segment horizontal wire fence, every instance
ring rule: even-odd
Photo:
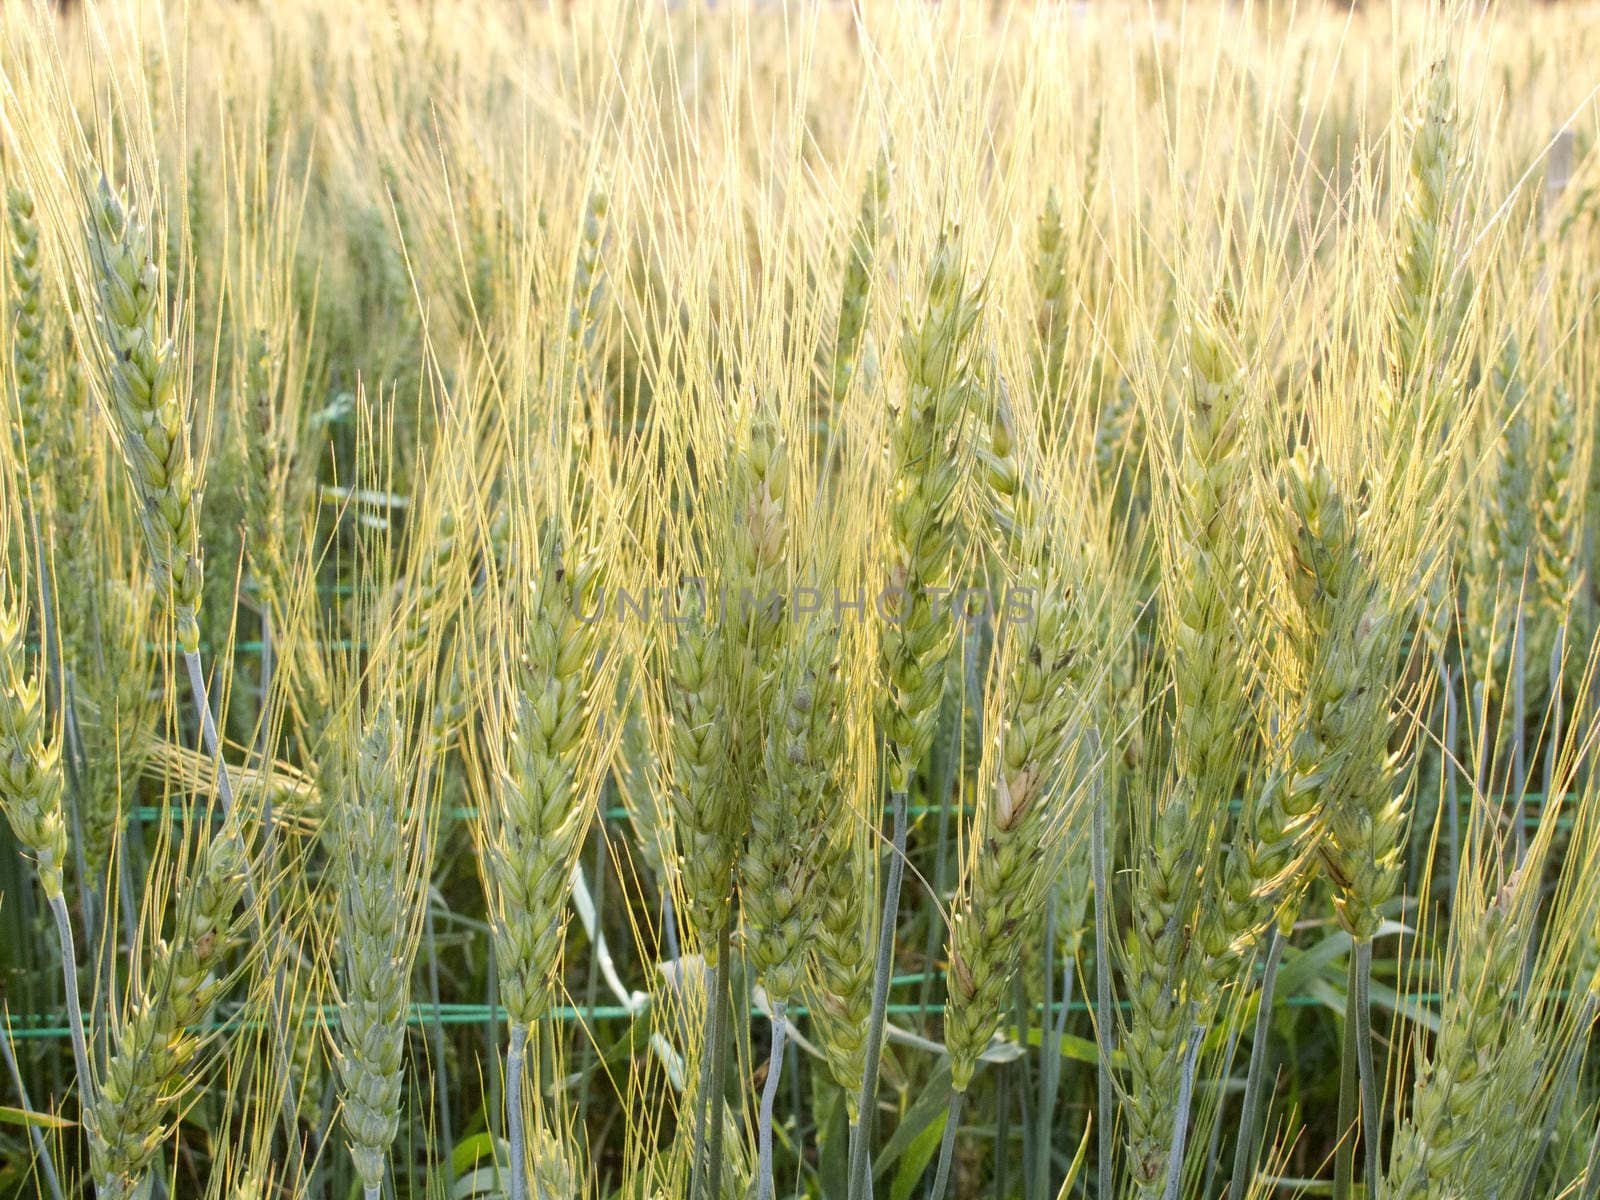
[[[406,1022],[413,1026],[471,1025],[507,1019],[505,1009],[489,1004],[445,1003],[438,1005],[420,1003],[411,1005]],[[649,996],[641,994],[638,1005],[556,1006],[549,1014],[562,1022],[631,1021],[650,1011]],[[8,1036],[17,1040],[61,1040],[71,1036],[61,1014],[8,1014]],[[131,813],[141,822],[184,820],[197,810],[175,805],[138,805]],[[892,1015],[939,1015],[945,1010],[943,1002],[890,1003],[887,1011]],[[973,815],[975,808],[961,805],[911,805],[907,811],[911,818],[933,815]],[[1523,795],[1525,825],[1538,824],[1546,794],[1529,791]],[[942,970],[894,976],[890,988],[944,981]],[[257,1022],[242,1020],[224,1020],[193,1027],[193,1032],[210,1034],[253,1027]],[[1327,1003],[1323,997],[1300,993],[1278,999],[1288,1007],[1315,1007]],[[1427,1005],[1440,1001],[1440,993],[1399,993],[1396,1000],[1413,1005]],[[476,808],[455,806],[440,814],[455,822],[477,819]],[[1092,1011],[1095,1005],[1082,1000],[1048,1006],[1051,1013]],[[625,806],[612,806],[601,813],[605,821],[626,821],[633,816]],[[265,646],[258,640],[233,643],[234,654],[260,654]],[[803,1005],[790,1005],[785,1012],[791,1017],[806,1016],[809,1010]],[[1557,818],[1557,829],[1569,829],[1574,819],[1569,812]],[[1514,797],[1488,797],[1489,806],[1511,804]],[[1473,799],[1469,791],[1458,799],[1458,806],[1470,806]],[[348,585],[335,585],[326,591],[349,594]],[[763,1009],[751,1006],[750,1017],[765,1017]],[[355,642],[339,641],[337,649],[354,649]],[[334,1010],[318,1008],[314,1015],[319,1019]],[[296,1018],[302,1022],[314,1014],[306,1010]],[[1435,811],[1443,809],[1442,796],[1433,805]],[[1563,803],[1572,796],[1568,793],[1555,798]],[[1046,1006],[1036,1003],[1034,1012],[1041,1012]],[[1236,811],[1242,803],[1234,800],[1232,806]],[[1126,1009],[1126,1000],[1115,1006]]]
[[[412,1026],[467,1025],[506,1020],[506,1011],[497,1005],[461,1003],[417,1003],[410,1006],[406,1022]],[[557,1006],[549,1014],[566,1023],[634,1020],[649,1011],[649,996],[641,994],[637,1005]],[[71,1035],[60,1014],[9,1014],[9,1036],[18,1040],[60,1040]],[[135,810],[140,820],[182,820],[191,813],[180,805],[164,806],[141,806]],[[890,1015],[938,1015],[944,1011],[944,1003],[889,1003]],[[926,971],[893,976],[891,989],[944,980],[944,971]],[[910,805],[907,812],[911,817],[972,812],[971,806]],[[1413,1006],[1435,1004],[1443,997],[1437,992],[1396,993],[1396,1002]],[[1545,799],[1544,793],[1525,793],[1525,825],[1536,825]],[[1288,1007],[1310,1008],[1327,1004],[1325,997],[1298,993],[1277,1000]],[[210,1033],[252,1027],[256,1022],[226,1020],[193,1027],[193,1032]],[[1050,1013],[1093,1011],[1094,1004],[1082,1000],[1049,1006]],[[453,820],[475,819],[476,809],[456,806],[446,813]],[[629,810],[617,805],[603,811],[604,820],[628,820]],[[790,1018],[808,1015],[805,1005],[789,1005],[785,1011]],[[1557,829],[1570,828],[1574,817],[1566,813],[1557,818]],[[750,1017],[766,1017],[765,1010],[752,1005]],[[301,1023],[313,1014],[310,1009],[296,1017]],[[1510,797],[1493,797],[1491,803],[1509,803]],[[1471,804],[1470,795],[1459,800],[1460,805]],[[1563,802],[1573,794],[1567,792],[1556,799]],[[1033,1010],[1040,1013],[1046,1006],[1035,1003]],[[314,1010],[318,1017],[335,1010]],[[1116,1007],[1127,1008],[1128,1001],[1118,1001]],[[1554,993],[1552,998],[1562,998],[1565,993]]]

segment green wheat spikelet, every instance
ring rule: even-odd
[[[698,936],[709,964],[716,966],[718,940],[731,903],[732,875],[741,832],[725,794],[729,737],[724,715],[726,681],[721,669],[719,640],[700,599],[690,598],[691,611],[685,615],[670,654],[667,683],[673,775],[672,794],[680,848],[679,869],[685,900],[685,915]]]
[[[1480,913],[1468,913],[1451,931],[1459,971],[1443,1003],[1438,1036],[1418,1070],[1410,1114],[1396,1135],[1385,1192],[1399,1200],[1421,1200],[1466,1194],[1501,1195],[1522,1185],[1521,1156],[1514,1148],[1530,1129],[1541,1075],[1541,1037],[1522,992],[1523,966],[1529,950],[1528,912],[1514,885],[1509,885]]]
[[[826,839],[816,849],[818,887],[821,893],[821,910],[813,951],[813,1006],[820,1045],[831,1076],[843,1093],[851,1124],[859,1119],[859,1096],[866,1063],[866,1032],[871,1008],[873,983],[872,930],[869,908],[861,902],[861,880],[872,878],[863,825],[847,807],[834,821]]]
[[[993,757],[992,784],[980,809],[970,866],[953,907],[945,1036],[955,1090],[965,1091],[980,1055],[999,1026],[1017,964],[1015,939],[1039,912],[1061,863],[1061,845],[1073,807],[1066,801],[1077,738],[1086,720],[1084,677],[1088,658],[1072,591],[1065,580],[1030,571],[1023,578],[1033,611],[1003,631],[1009,643],[999,662],[1004,673],[999,723],[987,752]]]

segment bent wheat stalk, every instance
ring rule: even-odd
[[[26,671],[22,610],[0,583],[0,756],[0,804],[19,842],[33,855],[38,876],[55,924],[62,961],[63,982],[68,1008],[68,1021],[82,1104],[87,1107],[95,1101],[94,1077],[89,1061],[77,974],[75,940],[64,894],[63,877],[68,851],[66,824],[61,805],[61,752],[59,735],[46,730],[42,689],[37,675]]]

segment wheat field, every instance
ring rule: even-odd
[[[4,197],[0,492],[0,1195],[58,1200],[868,1200],[1593,1200],[1600,1195],[1600,686],[1600,8],[1585,4],[703,3],[420,0],[18,4],[0,7],[0,176]]]

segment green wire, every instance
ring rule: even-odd
[[[503,1007],[478,1004],[440,1004],[437,1016],[431,1004],[416,1003],[410,1006],[407,1015],[407,1025],[467,1025],[484,1023],[492,1018],[502,1022],[508,1018]],[[562,1006],[552,1010],[551,1015],[564,1022],[616,1020],[631,1020],[650,1007],[647,997],[638,1007],[632,1009],[619,1005],[602,1006],[586,1009]],[[68,1037],[71,1031],[64,1025],[33,1025],[39,1016],[13,1016],[9,1037],[23,1040],[57,1040]],[[202,1034],[261,1027],[259,1022],[241,1020],[220,1022],[193,1027],[192,1032]],[[943,1003],[929,1005],[926,1010],[917,1003],[890,1003],[886,1010],[892,1015],[916,1015],[925,1011],[943,1013]],[[1305,1008],[1323,1006],[1325,1000],[1307,995],[1285,997],[1282,1002],[1288,1008]],[[1441,992],[1406,994],[1403,998],[1413,1004],[1437,1004],[1444,998]],[[919,973],[894,978],[892,985],[920,982],[924,975]],[[1075,1001],[1066,1007],[1072,1012],[1089,1012],[1093,1006],[1086,1001]],[[785,1011],[791,1016],[804,1016],[809,1012],[805,1006],[793,1005]],[[325,1006],[318,1009],[319,1015],[337,1017],[337,1007]],[[766,1015],[753,1006],[748,1014],[752,1018]],[[1550,994],[1552,998],[1564,998],[1568,993],[1564,989]],[[1120,1000],[1116,1007],[1126,1010],[1129,1002]],[[1051,1005],[1051,1012],[1060,1013],[1062,1005]],[[1042,1010],[1043,1005],[1035,1005],[1035,1011]]]

